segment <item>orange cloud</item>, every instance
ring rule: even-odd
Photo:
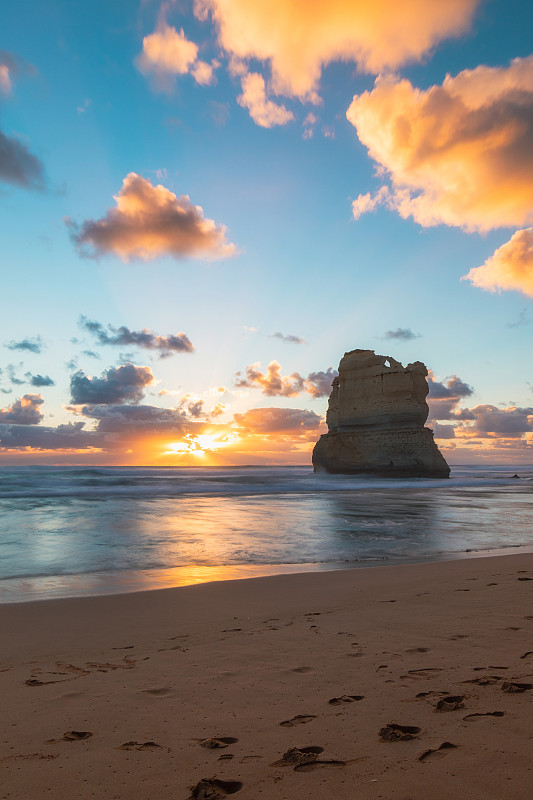
[[[226,241],[226,228],[205,217],[202,207],[192,204],[188,195],[176,195],[161,184],[155,186],[148,180],[131,171],[126,177],[118,194],[114,196],[116,207],[108,210],[105,216],[98,220],[87,220],[80,226],[67,218],[66,222],[71,230],[71,237],[82,255],[89,257],[112,254],[127,262],[133,259],[148,261],[165,255],[175,258],[193,257],[207,259],[226,258],[238,252],[236,246]]]
[[[324,426],[323,418],[310,410],[271,407],[251,409],[244,412],[235,414],[234,418],[239,428],[249,433],[267,435],[278,434],[302,436],[312,432],[316,434],[320,428]]]
[[[136,63],[141,73],[155,78],[155,87],[163,90],[172,88],[169,79],[176,75],[183,75],[190,72],[199,84],[206,85],[212,82],[214,66],[202,61],[198,60],[198,46],[186,38],[183,29],[179,31],[168,25],[165,21],[161,21],[155,32],[143,38],[143,50]]]
[[[312,372],[305,378],[296,371],[287,376],[281,374],[281,365],[276,360],[269,363],[266,373],[261,372],[261,364],[258,362],[246,367],[245,377],[241,377],[241,372],[236,372],[236,387],[261,388],[263,393],[268,396],[296,397],[304,390],[314,398],[329,396],[333,380],[338,373],[330,367],[325,371]]]
[[[376,0],[372,3],[361,0],[279,0],[195,0],[195,13],[203,20],[211,13],[218,29],[219,42],[224,49],[237,59],[257,59],[270,62],[272,69],[272,88],[275,93],[307,99],[315,99],[322,68],[332,61],[355,61],[362,70],[376,73],[419,59],[443,38],[459,35],[469,28],[479,0],[448,0],[442,3],[423,0]]]
[[[408,80],[393,76],[377,78],[374,89],[353,97],[347,116],[370,155],[390,177],[390,185],[379,189],[375,196],[361,195],[353,202],[354,218],[382,203],[395,210],[404,218],[411,216],[421,225],[430,226],[443,223],[470,231],[486,231],[494,228],[530,224],[533,220],[533,56],[513,60],[508,67],[494,68],[483,66],[464,71],[455,77],[447,76],[442,85],[419,91]],[[448,4],[431,4],[445,9]]]
[[[265,80],[259,73],[248,73],[241,79],[241,83],[243,92],[237,99],[239,104],[243,107],[248,109],[251,117],[260,127],[270,128],[279,125],[283,125],[294,119],[294,114],[283,105],[279,105],[266,98]]]
[[[471,281],[473,285],[489,291],[504,290],[515,290],[523,293],[533,298],[533,227],[518,231],[489,258],[479,267],[472,268],[463,278]]]
[[[237,377],[236,386],[243,387],[261,387],[263,393],[269,396],[278,396],[293,397],[298,396],[304,387],[304,379],[296,372],[284,377],[281,373],[282,366],[276,360],[269,363],[266,373],[261,372],[261,366],[259,362],[246,367],[246,378],[240,378],[240,373],[237,373]]]

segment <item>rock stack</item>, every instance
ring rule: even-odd
[[[357,349],[346,353],[339,364],[339,376],[333,380],[327,415],[328,433],[321,436],[314,449],[312,458],[315,472],[320,471],[349,474],[368,473],[394,477],[449,477],[450,469],[434,441],[432,430],[424,426],[429,411],[426,399],[428,393],[427,370],[422,362],[414,362],[406,367],[391,357],[376,355],[374,351]]]

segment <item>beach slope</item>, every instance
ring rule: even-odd
[[[212,800],[234,794],[238,800],[278,800],[298,798],[348,800],[446,800],[450,798],[530,800],[533,775],[533,601],[533,554],[524,554],[448,562],[267,577],[116,596],[0,605],[0,684],[3,720],[0,749],[3,800],[38,798],[140,798]]]

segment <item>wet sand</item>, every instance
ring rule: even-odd
[[[0,605],[0,688],[2,699],[0,762],[2,800],[44,798],[140,798],[213,800],[234,794],[238,800],[327,799],[447,800],[451,798],[531,800],[533,776],[533,554],[458,561],[255,578],[133,594]]]

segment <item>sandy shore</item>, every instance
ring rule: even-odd
[[[531,800],[533,789],[533,554],[460,561],[304,574],[217,583],[126,595],[0,606],[0,685],[2,701],[0,763],[1,800],[44,798],[210,799],[235,794],[240,800],[347,799],[447,800],[451,798]]]

